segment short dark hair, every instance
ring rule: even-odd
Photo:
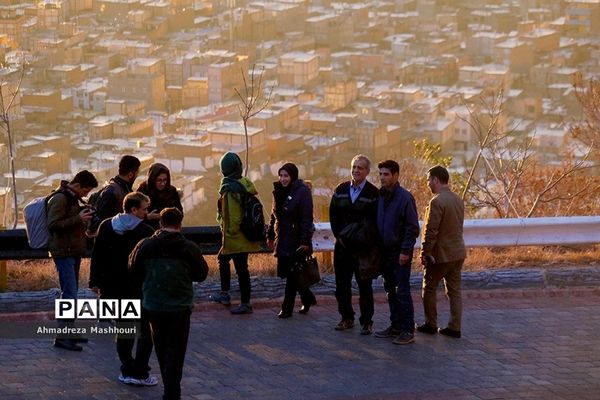
[[[142,203],[146,202],[150,205],[150,200],[148,196],[140,192],[132,192],[127,194],[124,198],[123,203],[123,208],[126,214],[127,213],[131,212],[132,208],[141,208]]]
[[[386,160],[378,163],[378,167],[379,169],[384,168],[389,169],[392,174],[400,173],[399,172],[399,165],[396,161],[392,160]]]
[[[141,165],[140,161],[137,157],[130,155],[124,155],[119,162],[119,175],[123,176],[129,174],[127,173],[138,171]]]
[[[163,209],[160,213],[160,225],[163,227],[176,227],[182,224],[183,217],[183,213],[178,209],[174,207],[170,207]]]
[[[447,169],[440,165],[436,165],[428,170],[428,172],[431,177],[435,177],[443,184],[447,184],[449,181],[449,174],[447,170]]]
[[[98,181],[92,173],[87,170],[82,170],[76,174],[73,178],[70,183],[74,184],[77,183],[80,187],[85,188],[90,188],[92,189],[98,187]]]

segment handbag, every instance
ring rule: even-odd
[[[321,280],[319,268],[318,263],[316,258],[312,256],[302,256],[297,258],[293,265],[291,269],[291,273],[296,282],[299,289],[303,289],[308,287],[320,281]]]

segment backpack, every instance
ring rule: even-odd
[[[263,210],[263,206],[257,196],[247,193],[242,196],[242,208],[243,214],[240,226],[242,232],[249,241],[258,242],[264,241],[266,236],[266,228]]]
[[[36,198],[31,201],[24,207],[23,211],[25,224],[25,228],[29,246],[33,249],[47,248],[48,246],[50,235],[47,224],[47,203],[53,195],[60,192],[60,190],[54,192],[49,195]]]

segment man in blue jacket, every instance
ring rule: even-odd
[[[400,345],[414,343],[414,311],[410,288],[410,274],[414,246],[419,233],[418,215],[414,198],[411,193],[399,185],[399,164],[391,159],[378,163],[381,186],[378,204],[377,221],[378,230],[383,243],[383,267],[384,288],[387,295],[390,312],[391,325],[386,329],[375,333],[375,337],[386,338],[394,338],[393,343]]]

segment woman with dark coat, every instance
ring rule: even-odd
[[[178,191],[171,183],[170,170],[163,164],[159,163],[155,163],[150,166],[147,179],[138,186],[137,191],[147,195],[150,199],[150,209],[152,210],[147,216],[146,222],[156,230],[159,229],[160,212],[165,208],[174,207],[178,209],[183,213],[183,209]]]
[[[305,183],[298,178],[298,168],[292,163],[286,163],[278,170],[279,180],[274,182],[273,203],[267,239],[269,247],[274,250],[274,254],[277,259],[277,275],[282,278],[286,278],[285,295],[278,318],[291,318],[297,292],[299,293],[303,304],[299,311],[303,314],[307,313],[312,305],[316,305],[316,298],[309,288],[300,289],[290,271],[296,259],[312,253],[313,217],[313,204],[311,191]]]

